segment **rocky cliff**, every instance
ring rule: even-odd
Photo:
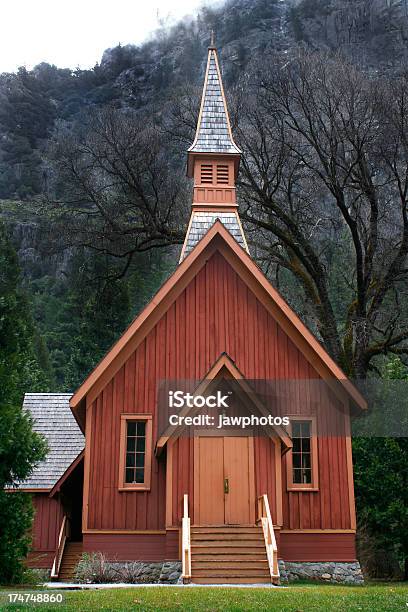
[[[408,0],[301,0],[290,9],[292,30],[295,39],[318,48],[327,48],[344,52],[355,61],[371,69],[378,70],[393,70],[402,67],[407,60],[408,50]]]

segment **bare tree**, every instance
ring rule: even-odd
[[[378,357],[390,353],[408,355],[408,311],[407,279],[408,229],[407,209],[408,177],[408,79],[405,75],[391,82],[367,76],[340,58],[299,50],[286,58],[266,57],[260,75],[255,68],[238,85],[232,118],[238,140],[244,151],[238,188],[242,213],[256,256],[267,271],[286,270],[285,278],[293,278],[288,291],[292,294],[302,287],[302,317],[319,336],[331,355],[351,375],[363,377],[378,364]],[[191,194],[184,175],[184,145],[190,144],[196,121],[198,92],[191,90],[174,97],[160,117],[160,129],[149,119],[137,114],[109,109],[95,114],[81,131],[65,133],[62,127],[51,153],[56,172],[52,209],[69,244],[91,247],[125,260],[124,272],[136,252],[182,242]]]
[[[391,83],[367,77],[341,59],[299,50],[294,56],[283,61],[274,56],[266,62],[255,86],[252,80],[241,92],[239,99],[241,121],[237,136],[244,152],[240,183],[240,194],[244,219],[258,230],[256,243],[261,259],[289,271],[303,289],[307,307],[302,314],[318,333],[329,352],[348,374],[364,378],[375,365],[375,357],[389,353],[408,354],[407,270],[408,238],[407,207],[408,173],[407,123],[408,119],[408,79],[403,77]]]
[[[53,178],[46,204],[47,213],[54,215],[52,232],[60,246],[62,237],[64,246],[77,246],[86,247],[124,260],[123,274],[129,265],[135,253],[182,243],[188,213],[189,191],[182,162],[176,158],[174,143],[154,125],[153,118],[133,112],[107,108],[92,114],[74,128],[61,125],[57,131],[49,151],[48,160]]]

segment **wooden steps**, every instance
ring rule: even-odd
[[[266,578],[266,577],[261,576],[249,578],[246,578],[231,576],[226,577],[207,577],[203,578],[199,577],[191,579],[194,584],[264,584],[271,584],[271,580],[270,576]]]
[[[83,546],[82,542],[75,542],[67,541],[65,547],[58,577],[58,581],[65,582],[72,582],[74,578],[75,572],[76,567],[82,555],[83,550]]]
[[[227,533],[221,533],[217,536],[217,540],[213,542],[222,544],[223,541],[231,542],[231,538],[236,539],[236,544],[239,544],[240,541],[251,541],[255,545],[260,543],[264,543],[259,534],[257,533],[246,533],[242,534],[236,533],[231,534]],[[213,535],[209,533],[202,533],[198,532],[200,533],[195,534],[195,540],[198,545],[201,541],[206,542],[211,541]]]
[[[206,562],[201,560],[196,563],[196,567],[197,571],[216,571],[225,569],[225,561],[221,562],[217,560],[212,562]],[[250,563],[250,569],[259,570],[269,569],[267,561],[263,560],[256,560]],[[244,564],[240,561],[234,560],[232,561],[228,561],[228,568],[232,570],[242,570]]]
[[[199,560],[204,563],[213,563],[229,561],[229,562],[233,562],[237,560],[237,555],[235,550],[235,554],[226,553],[222,553],[206,554],[205,553],[201,554]],[[253,553],[246,551],[239,554],[243,561],[244,560],[256,562],[263,562],[266,556],[262,553]]]
[[[271,579],[262,528],[258,526],[230,526],[196,527],[192,526],[191,535],[192,582],[200,584],[222,584],[271,583]]]

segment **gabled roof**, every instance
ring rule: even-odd
[[[29,412],[33,419],[33,429],[45,437],[50,448],[46,459],[37,466],[30,477],[19,484],[19,488],[34,490],[51,490],[84,448],[84,437],[72,413],[69,403],[72,394],[28,393],[24,396],[23,408]]]
[[[313,335],[280,295],[247,253],[218,219],[205,235],[164,284],[84,382],[71,399],[70,404],[79,422],[84,426],[85,410],[85,400],[92,402],[163,315],[188,284],[205,265],[211,255],[217,251],[221,254],[253,292],[324,380],[326,380],[335,393],[349,396],[353,404],[362,409],[367,409],[366,401]]]
[[[221,376],[224,372],[230,375],[230,378],[240,382],[240,393],[244,394],[246,404],[249,403],[255,407],[261,416],[268,416],[270,413],[256,394],[228,354],[224,353],[215,362],[196,389],[193,395],[200,395],[204,394],[214,380]],[[159,455],[166,444],[171,439],[175,439],[180,436],[185,426],[169,425],[160,437],[156,445],[156,454]],[[293,446],[288,432],[281,426],[265,427],[269,436],[280,438],[285,451],[289,450]],[[201,409],[186,407],[182,409],[178,415],[179,417],[183,416],[192,415]]]
[[[227,107],[223,89],[221,74],[215,47],[209,47],[207,65],[200,111],[195,139],[188,151],[192,153],[209,153],[240,154],[241,150],[237,146],[233,140]]]

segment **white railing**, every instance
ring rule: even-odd
[[[188,495],[184,493],[183,502],[182,534],[182,576],[183,582],[189,582],[191,579],[191,547],[190,524],[190,520],[188,510]]]
[[[51,578],[58,578],[59,573],[66,542],[69,535],[69,522],[66,515],[64,515],[62,521],[58,539],[56,553],[53,564],[51,572]]]
[[[266,493],[258,498],[258,520],[262,526],[264,536],[267,555],[270,573],[273,582],[278,581],[280,577],[278,563],[278,554],[276,541],[270,510],[268,498]]]

